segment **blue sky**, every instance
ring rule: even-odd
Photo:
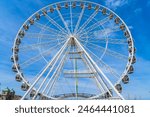
[[[136,51],[137,63],[133,66],[135,66],[135,71],[133,75],[131,75],[131,80],[129,84],[125,86],[124,91],[126,93],[125,96],[126,98],[128,96],[133,99],[135,97],[139,99],[150,99],[150,69],[149,71],[150,65],[150,41],[149,37],[150,33],[150,12],[149,14],[150,8],[150,0],[104,0],[91,0],[93,1],[101,4],[108,7],[116,12],[126,23],[129,27],[133,36],[134,39],[137,52]],[[0,80],[2,89],[7,87],[7,86],[16,90],[19,95],[20,93],[20,84],[16,82],[14,78],[15,76],[11,69],[12,64],[10,61],[10,57],[12,54],[11,50],[15,36],[20,27],[26,19],[36,11],[41,8],[54,2],[60,1],[58,0],[10,0],[9,2],[5,0],[0,0],[0,55],[0,73],[1,77]]]

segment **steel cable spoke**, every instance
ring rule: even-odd
[[[30,51],[33,50],[38,49],[42,47],[48,46],[53,43],[56,42],[57,42],[58,44],[61,43],[61,42],[58,43],[58,41],[58,40],[51,40],[51,41],[40,43],[32,44],[24,46],[21,46],[20,49],[21,52],[29,51],[30,49]],[[64,40],[64,39],[60,39],[59,41],[65,41]]]
[[[79,26],[84,13],[85,10],[85,6],[82,10],[78,19],[78,21],[76,25],[74,30],[74,34],[75,34]]]
[[[106,50],[106,54],[110,55],[114,57],[125,61],[128,60],[128,57],[124,55],[122,55],[122,54],[112,50],[108,49]],[[105,50],[105,48],[99,45],[94,44],[89,42],[88,44],[93,46],[96,47],[100,48],[100,50]],[[87,46],[88,46],[88,45],[87,44]],[[89,47],[90,47],[90,46],[89,45]]]
[[[108,36],[108,34],[116,32],[121,31],[119,26],[115,26],[112,28],[107,28],[99,30],[94,31],[94,32],[92,30],[90,33],[90,30],[87,34],[87,32],[83,33],[80,34],[80,38],[81,37],[86,34],[90,35],[93,34],[95,32],[98,32],[99,35],[103,35],[104,37],[105,32]],[[97,34],[97,36],[98,36],[98,35]]]
[[[47,26],[43,24],[36,22],[35,21],[35,26],[43,30],[45,30],[51,33],[55,34],[59,34],[66,35],[66,33],[61,32],[63,31],[57,30],[56,29],[49,27],[51,26]]]
[[[63,23],[69,34],[71,34],[71,33],[63,17],[61,13],[58,9],[59,8],[56,9]]]
[[[41,39],[53,39],[60,36],[60,37],[64,37],[65,36],[58,34],[60,35],[56,34],[58,35],[52,34],[47,34],[33,33],[27,33],[26,36],[26,38],[30,38]]]
[[[91,31],[104,24],[110,20],[109,17],[107,17],[103,19],[99,21],[98,21],[92,25],[87,28],[83,29],[87,32],[85,33],[89,33]],[[85,34],[83,33],[79,32],[81,33],[78,34]]]
[[[54,25],[61,31],[62,31],[62,32],[67,34],[66,30],[63,28],[62,29],[62,25],[61,27],[57,22],[54,21],[56,20],[54,20],[49,16],[46,14],[46,16],[45,16],[49,21],[50,22]]]
[[[72,16],[73,18],[72,13],[72,4],[70,0],[70,14],[71,26],[71,32],[73,32],[73,19]]]
[[[123,39],[118,39],[104,38],[96,38],[95,36],[93,40],[93,37],[88,37],[85,39],[88,39],[88,42],[93,43],[91,42],[95,42],[106,43],[108,41],[109,44],[116,44],[127,45],[127,40]],[[78,40],[85,42],[83,41],[86,41],[84,39],[86,38],[82,37]]]
[[[77,34],[83,31],[80,30],[83,30],[91,21],[97,14],[99,12],[95,11],[84,23],[78,30],[75,34]]]
[[[43,56],[47,56],[51,53],[53,52],[51,51],[58,47],[60,46],[58,45],[60,45],[66,41],[63,42],[58,44],[54,46],[43,52],[38,55],[33,57],[28,60],[27,60],[23,63],[22,63],[19,65],[23,67],[21,68],[25,68],[30,65],[42,59],[42,57]],[[41,55],[42,55],[42,56],[41,56]]]
[[[107,71],[108,69],[110,73],[118,79],[120,78],[120,75],[116,72],[115,71],[115,70],[108,65],[103,61],[96,55],[86,47],[84,46],[88,52],[94,56],[95,59],[96,57],[97,61],[98,59],[97,64],[100,63],[102,67],[103,65]]]

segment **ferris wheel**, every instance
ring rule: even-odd
[[[21,82],[21,89],[25,92],[22,99],[75,99],[109,99],[107,100],[116,99],[125,99],[121,94],[123,90],[123,86],[129,82],[129,76],[134,70],[133,65],[136,61],[134,44],[132,36],[125,22],[114,12],[108,8],[96,3],[88,1],[78,1],[64,1],[51,4],[39,10],[26,20],[19,30],[16,36],[12,50],[13,54],[11,60],[13,63],[12,69],[16,74],[16,81]]]

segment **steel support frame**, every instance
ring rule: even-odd
[[[123,100],[124,100],[123,96],[120,94],[114,86],[109,79],[98,66],[95,62],[86,51],[80,43],[76,37],[75,39],[74,39],[78,47],[81,48],[81,49],[85,54],[86,55],[93,65],[103,77],[111,87],[119,97]]]

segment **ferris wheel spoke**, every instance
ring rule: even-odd
[[[100,62],[102,65],[103,66],[104,66],[106,70],[107,70],[118,80],[120,77],[120,75],[111,67],[104,62],[105,61],[100,60]]]
[[[30,65],[42,59],[44,55],[44,57],[45,57],[51,54],[53,49],[54,50],[55,50],[59,48],[60,46],[58,45],[60,45],[66,41],[63,42],[58,44],[43,52],[38,55],[33,57],[28,60],[26,60],[23,64],[22,62],[20,66],[22,66],[22,68],[25,68]]]
[[[97,14],[99,12],[95,11],[94,12],[84,23],[78,30],[76,33],[77,34],[82,32],[83,29],[84,31],[84,29],[92,20]]]
[[[41,47],[46,47],[53,43],[56,42],[60,44],[61,42],[60,41],[64,41],[64,39],[60,39],[60,40],[52,40],[47,42],[43,42],[43,43],[30,44],[30,45],[22,46],[20,47],[20,50],[21,52],[29,51],[30,50],[31,51],[31,50],[35,50],[41,48]],[[58,42],[59,41],[59,42]]]
[[[61,31],[57,30],[53,28],[50,28],[50,26],[47,26],[37,22],[35,22],[35,26],[43,30],[49,31],[50,33],[55,34],[65,34],[66,36],[66,33],[64,33]]]
[[[87,32],[85,33],[88,33],[93,30],[100,26],[101,26],[110,20],[109,17],[107,17],[103,19],[99,21],[98,21],[92,25],[87,28],[83,29]],[[81,35],[85,34],[81,32],[78,34],[83,34]]]
[[[79,36],[78,38],[79,40],[83,40],[88,39],[89,40],[95,38],[95,37],[92,33],[91,35]]]
[[[30,38],[41,39],[54,39],[55,37],[55,39],[59,37],[65,37],[63,36],[59,34],[60,35],[56,34],[58,35],[52,34],[47,34],[33,33],[27,33],[26,36],[26,38]]]
[[[92,55],[94,55],[92,56],[98,60],[97,63],[100,63],[102,67],[103,67],[108,71],[115,77],[117,78],[117,81],[120,77],[120,75],[112,68],[99,58],[99,57],[86,47],[84,46],[88,52]]]
[[[125,61],[128,60],[128,57],[124,55],[122,55],[122,54],[112,50],[108,49],[106,50],[106,54],[110,55],[114,57]],[[93,46],[99,48],[100,48],[101,52],[103,50],[104,52],[106,48],[103,47],[89,42],[88,44],[89,44],[89,48],[91,46]],[[87,46],[88,46],[88,45],[87,45]]]
[[[70,30],[67,25],[61,13],[58,9],[57,7],[56,9],[63,23],[69,34],[71,34]]]
[[[94,34],[97,38],[100,34],[102,36],[111,34],[112,33],[116,32],[121,31],[119,26],[115,26],[112,28],[107,28],[99,30],[94,31],[90,31],[87,33],[88,32],[82,33],[79,35],[80,37],[87,34],[89,35]]]
[[[71,26],[71,32],[73,32],[73,17],[72,14],[73,16],[72,11],[72,4],[70,0],[70,14]]]
[[[112,28],[107,28],[99,31],[101,32],[98,34],[108,34],[106,35],[116,32],[121,31],[119,26],[115,26]]]
[[[67,34],[66,30],[60,26],[57,22],[54,21],[56,20],[54,20],[49,16],[46,14],[45,16],[47,20],[48,18],[49,22],[50,22],[54,25],[61,31],[63,32],[61,33],[66,33]]]
[[[127,44],[127,40],[123,39],[118,39],[104,38],[100,38],[94,37],[94,38],[93,40],[93,36],[89,36],[91,37],[80,37],[80,40],[84,42],[85,40],[83,39],[88,39],[88,42],[92,42],[90,43],[95,42],[106,43],[108,41],[109,44],[117,44],[126,45]]]
[[[121,39],[112,39],[108,38],[108,40],[104,39],[97,39],[101,41],[101,43],[106,43],[107,40],[109,42],[107,43],[114,44],[120,44],[124,45],[127,44],[127,40]]]
[[[79,26],[84,13],[85,9],[85,8],[84,6],[81,12],[76,25],[74,31],[75,34]]]

